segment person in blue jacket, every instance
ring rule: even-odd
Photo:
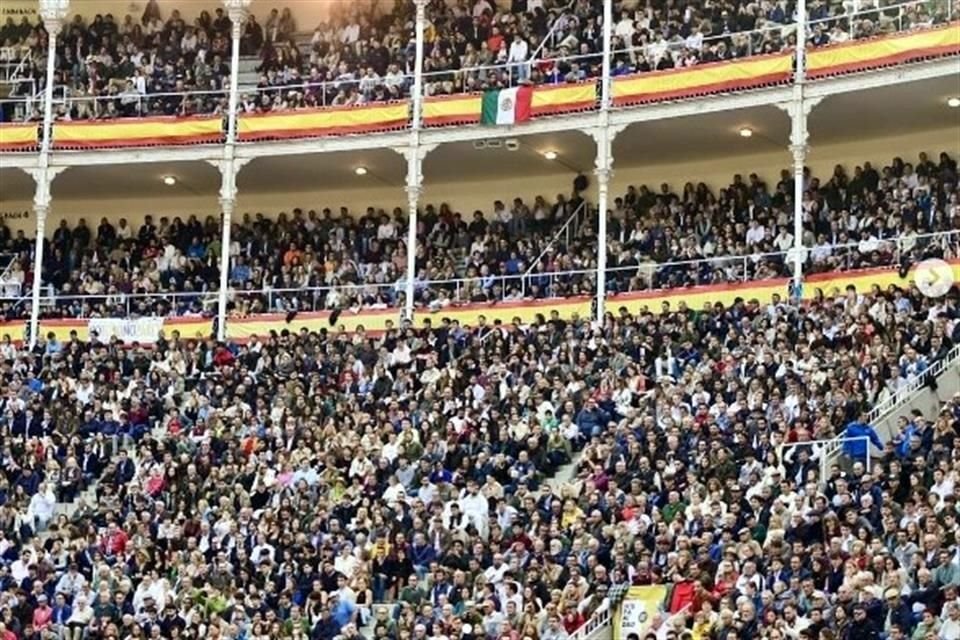
[[[878,449],[883,450],[883,444],[875,430],[867,421],[867,412],[861,412],[858,420],[850,422],[844,430],[843,452],[846,457],[860,461],[866,460],[869,453],[869,445],[865,437]]]

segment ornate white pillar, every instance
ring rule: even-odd
[[[69,8],[69,0],[40,0],[39,13],[48,34],[48,52],[46,64],[46,82],[44,96],[44,117],[42,127],[43,134],[41,144],[41,164],[45,162],[45,157],[49,152],[52,140],[52,122],[53,118],[52,109],[53,95],[55,80],[56,42]]]
[[[796,32],[797,36],[795,60],[794,96],[792,108],[787,110],[791,117],[791,138],[790,150],[793,158],[794,190],[793,232],[794,236],[792,267],[791,296],[799,300],[802,296],[803,270],[805,259],[805,252],[803,246],[803,213],[804,171],[808,146],[807,117],[814,104],[804,100],[807,11],[806,13],[806,0],[798,0],[795,19],[797,27]]]
[[[612,144],[616,135],[623,127],[610,127],[609,114],[611,103],[611,69],[612,47],[613,0],[603,0],[603,44],[599,127],[592,133],[597,145],[594,174],[597,180],[598,194],[597,208],[598,212],[597,244],[598,248],[597,257],[595,320],[602,326],[605,309],[607,253],[607,220],[609,196],[609,184],[613,174],[613,161]]]
[[[405,189],[408,205],[408,222],[406,246],[407,252],[403,318],[412,323],[414,316],[414,307],[416,271],[417,222],[419,200],[422,190],[422,164],[426,154],[436,146],[421,146],[420,141],[420,132],[422,125],[423,83],[424,34],[426,19],[425,12],[426,0],[414,0],[416,9],[415,26],[415,45],[414,78],[411,90],[412,108],[410,142],[407,148],[395,149],[407,159],[407,172]]]
[[[228,103],[227,144],[234,144],[236,140],[238,97],[239,88],[238,84],[240,53],[240,42],[243,25],[248,15],[248,10],[252,0],[222,0],[231,21],[231,57],[230,80]]]
[[[416,13],[415,24],[415,44],[414,81],[411,89],[412,105],[412,130],[415,134],[420,130],[422,121],[423,85],[424,34],[426,19],[425,14],[426,0],[415,0]]]
[[[62,169],[50,169],[49,159],[52,141],[53,103],[57,38],[69,8],[69,0],[39,0],[39,13],[48,34],[48,50],[47,54],[44,99],[44,116],[42,124],[42,137],[37,169],[26,170],[35,180],[34,210],[36,219],[34,260],[29,331],[29,342],[31,349],[35,346],[39,336],[39,317],[42,280],[42,269],[46,224],[51,202],[51,182]]]
[[[609,203],[609,192],[610,182],[614,174],[613,167],[614,162],[612,148],[615,137],[624,129],[626,125],[610,125],[608,115],[602,114],[601,125],[590,132],[597,145],[594,175],[597,181],[598,196],[597,203],[598,220],[597,231],[597,259],[595,321],[602,323],[605,310],[607,254],[607,222]]]
[[[603,0],[603,44],[602,65],[601,88],[601,110],[606,111],[610,109],[611,94],[611,88],[612,45],[613,15],[612,0]]]
[[[56,176],[63,171],[64,167],[52,168],[46,165],[33,169],[23,169],[35,180],[34,211],[36,222],[36,232],[33,262],[33,274],[29,326],[29,343],[31,350],[36,344],[40,333],[39,320],[42,286],[42,268],[45,244],[46,224],[50,210],[51,200],[51,185]]]
[[[405,298],[404,302],[403,319],[412,322],[414,315],[414,307],[416,271],[417,222],[419,201],[423,188],[423,181],[422,164],[427,154],[436,148],[436,144],[421,145],[418,138],[407,147],[393,149],[404,156],[407,162],[407,170],[405,190],[408,204],[408,223],[406,244],[407,256],[404,294]]]
[[[809,152],[807,121],[810,111],[820,102],[820,98],[804,99],[802,86],[796,85],[794,89],[793,101],[778,106],[787,112],[791,119],[790,150],[792,156],[794,181],[792,218],[794,240],[792,249],[787,253],[787,261],[791,266],[792,273],[790,291],[791,298],[802,296],[803,266],[806,260],[806,250],[803,243],[804,228],[803,223],[804,214],[803,207],[804,183],[804,173],[807,153]]]
[[[226,340],[227,320],[227,308],[229,293],[230,252],[232,220],[235,209],[238,190],[236,180],[238,173],[250,160],[232,157],[232,146],[228,146],[230,157],[220,161],[209,161],[213,166],[217,167],[221,174],[221,186],[219,196],[219,201],[221,212],[221,250],[219,270],[218,304],[217,311],[217,339],[221,341]]]
[[[228,98],[227,129],[223,160],[210,162],[221,172],[221,185],[219,199],[221,214],[221,253],[220,257],[217,317],[217,339],[221,341],[226,340],[230,263],[230,252],[232,220],[236,204],[237,189],[236,178],[240,170],[249,160],[235,158],[238,116],[240,41],[243,26],[252,0],[222,0],[231,21],[231,62]]]

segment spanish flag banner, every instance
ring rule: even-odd
[[[409,120],[410,107],[408,100],[392,103],[364,106],[332,108],[260,114],[241,115],[238,124],[238,139],[242,141],[250,141],[274,139],[304,138],[380,132],[405,128]]]
[[[219,142],[223,137],[223,124],[221,117],[158,117],[156,118],[125,119],[85,122],[55,122],[53,128],[53,145],[55,149],[75,150],[196,144]]]
[[[960,22],[955,22],[940,28],[899,35],[884,36],[875,39],[855,41],[811,50],[807,52],[807,77],[814,78],[851,73],[956,54],[960,53]]]
[[[480,122],[482,106],[482,94],[465,94],[461,95],[425,97],[423,104],[423,124],[428,127],[471,124],[476,124]]]
[[[0,124],[0,151],[8,152],[15,151],[25,151],[33,149],[38,145],[38,123],[26,123],[24,124]]]
[[[784,53],[732,62],[711,63],[688,68],[647,73],[615,79],[613,83],[612,94],[614,104],[618,106],[673,100],[746,89],[757,88],[790,82],[792,70],[792,54]]]
[[[594,109],[597,105],[598,85],[594,80],[580,83],[551,86],[536,87],[533,92],[531,104],[531,110],[533,117],[575,112]]]

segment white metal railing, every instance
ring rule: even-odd
[[[492,78],[498,84],[514,85],[535,77],[546,84],[594,79],[598,76],[602,55],[598,51],[585,54],[563,55],[548,50],[547,44],[564,20],[565,12],[556,18],[547,35],[525,61],[485,65],[469,65],[452,69],[425,71],[422,75],[426,95],[440,95],[481,90]],[[856,29],[863,24],[892,25],[888,32],[932,27],[953,20],[955,11],[952,0],[909,0],[877,7],[861,8],[856,0],[843,4],[845,13],[807,21],[810,40],[817,37],[817,27],[841,25],[847,38],[854,39],[875,33],[860,34]],[[400,79],[355,77],[318,82],[307,79],[291,84],[291,78],[283,77],[283,84],[242,92],[259,102],[263,95],[298,93],[311,98],[306,105],[301,98],[269,105],[269,111],[292,110],[305,107],[337,106],[341,87],[355,87],[361,104],[390,101],[405,98],[413,84],[413,75],[405,72]],[[787,47],[787,37],[797,29],[791,16],[785,16],[785,22],[767,25],[748,31],[736,31],[698,38],[657,42],[641,46],[613,49],[611,56],[627,56],[634,61],[638,53],[658,59],[664,52],[698,51],[722,42],[741,42],[746,48],[741,57],[748,57],[762,52],[755,50],[775,35],[782,38],[779,51]],[[226,84],[222,89],[112,96],[64,96],[60,101],[69,106],[76,102],[93,104],[93,108],[82,117],[138,117],[151,114],[143,105],[170,97],[195,100],[211,96],[223,96],[227,90]],[[374,100],[372,86],[397,84],[400,89],[398,94],[385,96],[383,100]],[[137,106],[128,113],[111,113],[100,104],[111,104],[124,99]],[[927,9],[926,19],[912,23],[920,9]],[[220,108],[206,104],[204,114],[217,114]],[[573,67],[574,71],[567,73],[560,70],[561,65]],[[29,117],[31,110],[27,108],[23,117]],[[249,106],[240,112],[251,112]]]
[[[0,69],[4,69],[1,79],[7,81],[13,81],[23,78],[27,66],[33,62],[33,51],[28,48],[16,47],[20,49],[18,59],[15,54],[13,59],[8,58],[0,63]]]
[[[588,620],[571,634],[569,636],[568,640],[594,640],[594,635],[605,629],[611,625],[613,620],[612,611],[613,606],[608,597],[599,611],[595,612]]]
[[[559,229],[555,233],[537,257],[530,262],[527,269],[524,274],[524,279],[532,273],[536,265],[538,265],[546,254],[552,249],[562,234],[565,238],[565,246],[569,246],[579,227],[579,221],[583,213],[588,208],[585,199],[571,214]]]
[[[895,392],[873,407],[868,414],[867,420],[869,424],[877,424],[898,408],[912,400],[921,389],[925,388],[929,379],[938,377],[944,372],[956,367],[960,361],[960,345],[955,345],[944,357],[932,363],[924,370],[910,377],[905,384]]]
[[[736,31],[700,38],[690,37],[680,40],[672,40],[646,44],[642,46],[621,48],[612,51],[612,55],[626,54],[634,60],[638,52],[647,57],[659,58],[665,50],[675,54],[685,49],[698,51],[720,43],[734,42],[747,46],[746,57],[757,54],[756,47],[762,48],[770,36],[786,37],[796,32],[796,27],[793,16],[785,14],[783,23],[775,22],[750,31]],[[878,18],[882,16],[886,21],[896,21],[897,31],[903,31],[909,28],[921,28],[934,26],[934,20],[914,26],[906,24],[910,10],[920,7],[935,7],[943,4],[938,0],[908,0],[903,2],[889,4],[881,7],[863,8],[844,5],[844,9],[853,8],[853,12],[807,21],[807,36],[811,46],[815,46],[812,41],[817,35],[816,27],[835,25],[847,22],[847,29],[841,30],[846,39],[855,39],[859,36],[854,27],[860,22],[873,17]],[[896,12],[896,17],[890,16],[890,12]],[[945,19],[949,21],[951,13]],[[828,44],[836,44],[833,40]]]
[[[22,282],[11,281],[9,277],[19,255],[11,253],[2,253],[0,256],[0,266],[2,266],[2,272],[0,272],[0,288],[3,298],[19,298],[21,295]]]
[[[677,276],[703,284],[745,283],[757,278],[757,265],[773,265],[765,277],[787,277],[791,250],[647,263],[607,268],[608,281],[614,289],[611,294],[672,288],[670,278]],[[422,280],[415,281],[415,290],[419,295],[429,291],[433,297],[423,305],[438,309],[472,302],[478,296],[499,301],[566,297],[565,288],[574,285],[584,288],[593,287],[597,270],[592,268],[558,271],[528,271],[516,274]],[[228,295],[235,301],[261,301],[269,312],[316,311],[338,308],[390,308],[399,302],[405,287],[405,274],[396,279],[384,282],[353,282],[348,280],[317,286],[268,287],[260,289],[229,288]],[[83,309],[83,305],[100,305],[136,314],[139,303],[151,304],[162,303],[175,315],[194,313],[197,304],[205,312],[216,294],[216,290],[202,290],[197,292],[149,293],[58,294],[41,296],[41,305],[46,308],[57,307],[68,317],[86,317],[74,309]],[[864,249],[861,242],[825,245],[820,249],[834,252],[852,250],[851,255],[862,249],[869,252],[882,251],[881,261],[856,266],[861,267],[898,267],[908,252],[936,249],[946,259],[960,258],[960,230],[905,237],[901,236],[877,241]],[[11,296],[1,296],[0,303],[23,307],[28,301]],[[710,278],[701,278],[699,274],[705,269],[710,269]],[[843,265],[831,266],[831,270],[845,270]],[[378,301],[371,303],[355,301],[372,298]],[[810,263],[812,252],[808,250],[805,262]],[[359,267],[356,272],[362,277],[366,270]],[[814,265],[812,273],[823,271]]]
[[[863,461],[868,474],[872,468],[871,443],[869,436],[847,436],[843,433],[831,439],[826,439],[780,444],[778,456],[785,474],[788,466],[793,463],[797,450],[802,448],[810,450],[810,459],[818,462],[819,472],[819,481],[821,485],[826,483],[830,476],[830,469],[841,457],[847,443],[862,441],[868,453]]]
[[[566,23],[569,18],[570,11],[576,4],[576,0],[572,0],[570,3],[563,7],[538,45],[530,55],[530,59],[534,61],[538,59],[540,53],[544,50],[548,43],[555,45],[554,41],[557,33],[561,27],[567,27]]]

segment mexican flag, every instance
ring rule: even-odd
[[[531,116],[531,108],[532,88],[527,85],[508,89],[487,91],[483,94],[482,103],[481,124],[493,126],[498,125],[511,125],[529,120]]]

